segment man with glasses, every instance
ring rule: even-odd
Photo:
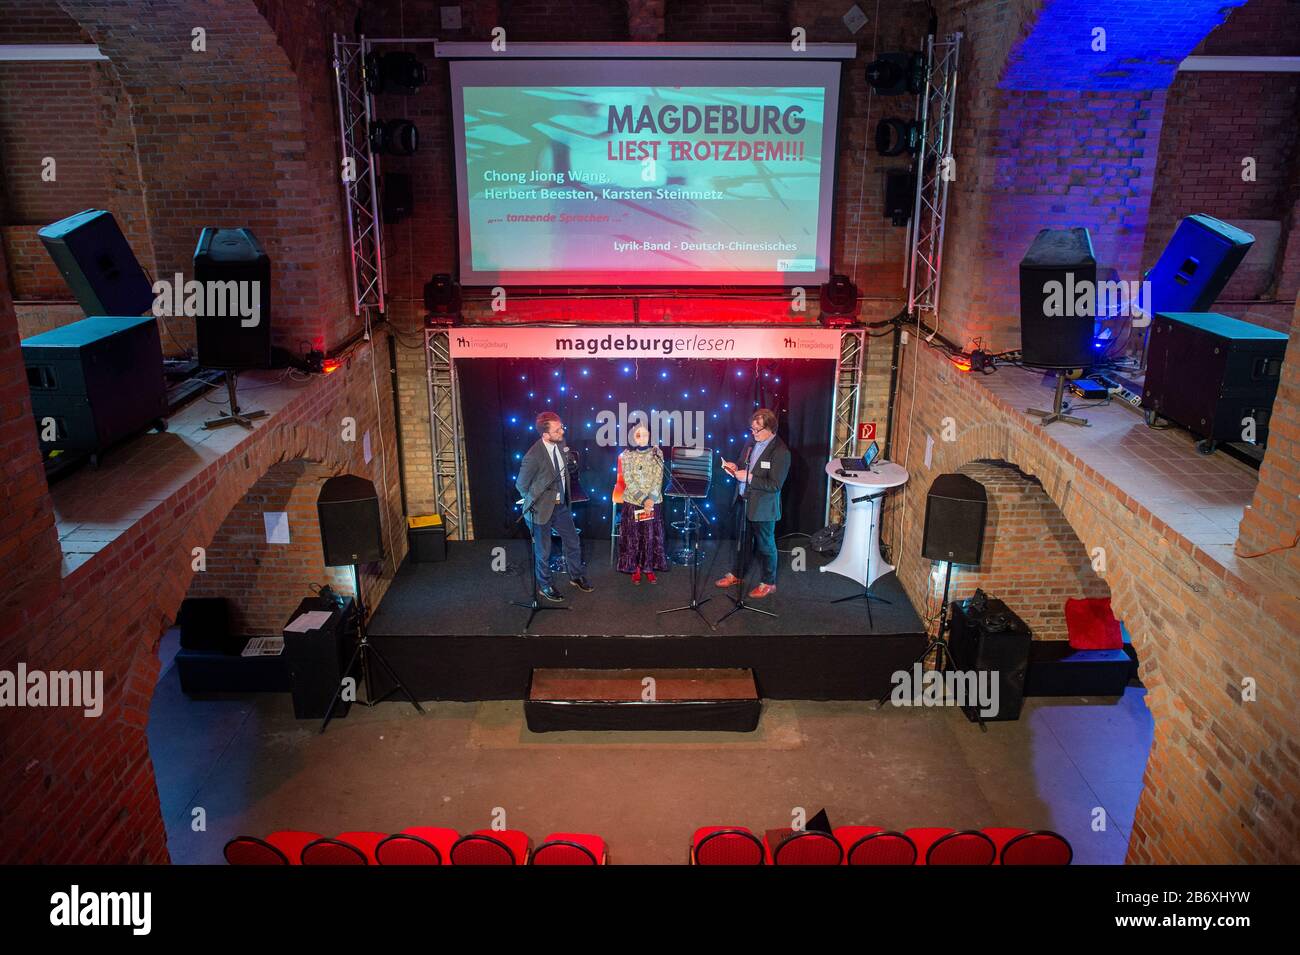
[[[776,590],[777,551],[775,540],[775,526],[781,515],[780,493],[789,472],[791,457],[788,447],[775,433],[778,422],[774,411],[759,407],[751,418],[751,438],[746,442],[740,458],[746,465],[742,468],[736,463],[723,460],[723,469],[738,481],[738,497],[743,503],[745,520],[749,522],[749,538],[762,563],[762,580],[748,595],[755,599],[766,597]],[[733,571],[715,583],[717,587],[726,588],[742,584],[751,555],[738,549]]]
[[[559,416],[551,412],[543,412],[537,416],[535,424],[540,437],[524,456],[516,485],[523,497],[523,506],[532,536],[535,565],[540,595],[553,602],[563,602],[563,597],[553,588],[549,563],[551,551],[551,535],[553,528],[560,536],[571,584],[583,592],[591,592],[593,588],[587,580],[581,545],[570,507],[570,477],[564,445],[564,426]]]

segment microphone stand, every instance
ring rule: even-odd
[[[776,613],[748,605],[745,600],[745,584],[742,573],[739,599],[726,595],[734,604],[733,608],[721,617],[717,622],[718,626],[729,617],[743,610],[760,613],[774,618],[778,616]],[[741,496],[740,518],[741,522],[739,550],[743,567],[748,565],[748,536],[747,497]],[[747,491],[752,489],[752,483],[747,481]]]
[[[674,472],[669,470],[670,485],[686,502],[686,532],[688,540],[687,548],[691,550],[690,561],[691,566],[690,583],[690,601],[687,605],[659,611],[657,616],[687,610],[694,611],[712,632],[716,628],[699,609],[713,598],[709,597],[703,600],[698,600],[698,568],[700,560],[698,535],[692,543],[690,539],[690,532],[693,525],[691,519],[691,508],[707,524],[713,524],[694,501],[695,499],[681,494],[683,490]]]
[[[542,605],[538,598],[536,560],[536,530],[535,521],[526,519],[536,516],[536,503],[544,495],[552,492],[558,475],[554,475],[541,495],[538,495],[515,523],[525,522],[528,526],[530,547],[528,557],[531,584],[530,601],[526,603],[517,601],[511,601],[512,605],[531,611],[522,631],[527,632],[538,612],[559,610],[568,611],[571,607]]]

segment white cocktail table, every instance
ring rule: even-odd
[[[826,465],[826,474],[845,485],[846,519],[842,545],[836,558],[819,569],[824,572],[836,573],[869,588],[878,578],[894,571],[894,566],[885,563],[880,553],[880,512],[885,492],[908,481],[908,471],[900,465],[888,462],[876,462],[874,471],[848,471],[843,475],[835,473],[840,469],[839,459],[835,459]]]

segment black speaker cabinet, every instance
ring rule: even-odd
[[[924,558],[966,565],[978,565],[981,559],[987,508],[987,494],[983,485],[966,475],[953,473],[938,476],[932,484],[927,496],[922,545],[922,554]]]
[[[316,503],[326,566],[339,566],[370,563],[384,558],[379,505],[376,489],[371,481],[355,475],[342,475],[325,480]]]
[[[1244,419],[1254,419],[1255,445],[1266,446],[1272,407],[1277,394],[1288,335],[1215,313],[1160,313],[1153,318],[1148,341],[1148,366],[1141,407],[1183,426],[1202,439],[1217,442],[1243,442]]]
[[[980,610],[973,600],[950,603],[950,621],[949,642],[954,664],[957,670],[989,674],[989,679],[997,683],[997,712],[989,715],[980,714],[979,707],[962,706],[967,717],[973,721],[979,716],[986,721],[1018,720],[1022,707],[1032,634],[1026,624],[1000,600],[989,598]]]
[[[320,628],[303,633],[283,631],[285,645],[284,652],[289,669],[294,713],[296,719],[323,719],[335,692],[343,679],[350,655],[349,636],[354,615],[354,605],[350,597],[341,610],[329,599],[309,597],[302,601],[286,623],[290,623],[302,614],[311,611],[327,611],[332,615]],[[334,710],[334,718],[346,716],[350,703],[341,700]]]
[[[916,182],[915,175],[908,170],[891,169],[886,172],[885,179],[883,214],[890,219],[894,226],[904,226],[912,216],[915,199]]]
[[[1227,223],[1206,215],[1191,215],[1182,220],[1156,263],[1145,276],[1151,284],[1151,307],[1153,312],[1204,312],[1211,307],[1255,241],[1254,236]]]
[[[256,324],[248,315],[232,314],[233,306],[213,310],[227,313],[196,316],[197,361],[205,368],[240,370],[271,367],[271,261],[250,229],[226,229],[204,228],[193,257],[193,278],[204,286],[205,301],[258,305]]]
[[[412,211],[414,199],[411,174],[385,172],[383,179],[381,191],[382,204],[381,208],[383,223],[389,225],[398,223],[405,219]]]
[[[78,321],[23,340],[21,346],[36,425],[42,451],[57,450],[96,454],[125,438],[154,426],[163,428],[168,411],[161,344],[156,318],[145,316],[97,316]],[[46,418],[54,421],[54,439],[47,442]]]
[[[81,212],[40,229],[37,234],[87,316],[137,316],[151,311],[154,298],[152,286],[111,213],[94,209]]]
[[[1020,264],[1021,340],[1022,361],[1028,365],[1047,368],[1082,368],[1093,364],[1093,348],[1097,267],[1089,232],[1085,227],[1066,229],[1045,229],[1040,231]],[[1090,285],[1093,307],[1077,308],[1079,291]]]

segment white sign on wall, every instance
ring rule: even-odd
[[[838,330],[806,327],[770,328],[689,327],[648,325],[611,327],[537,326],[496,326],[456,327],[449,330],[450,354],[453,359],[492,358],[566,358],[611,359],[691,358],[712,360],[797,358],[837,360],[839,356],[841,335]]]

